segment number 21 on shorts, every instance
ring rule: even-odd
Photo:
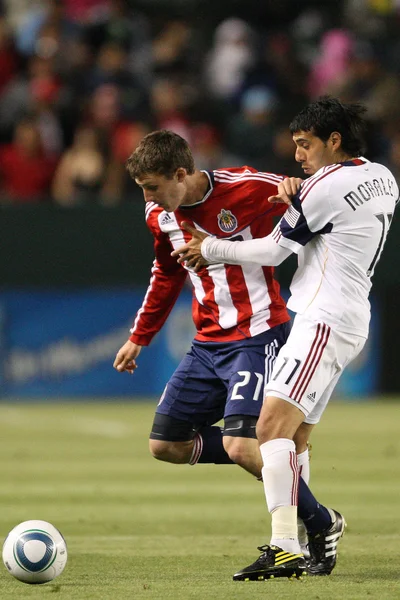
[[[245,398],[239,391],[239,389],[248,385],[253,377],[257,378],[256,379],[256,383],[252,400],[257,401],[260,397],[260,395],[263,388],[263,384],[264,378],[263,374],[257,372],[243,371],[238,371],[237,374],[241,377],[240,381],[236,382],[232,389],[231,400],[244,400]]]

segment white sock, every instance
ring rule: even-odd
[[[263,482],[268,509],[272,518],[272,528],[271,545],[275,545],[289,552],[300,554],[300,548],[297,536],[297,504],[299,475],[295,445],[291,439],[280,438],[265,443],[260,446],[260,450],[264,465],[262,471]]]
[[[310,476],[310,471],[309,452],[308,447],[305,451],[297,455],[298,466],[300,475],[306,483],[307,485],[309,484]]]

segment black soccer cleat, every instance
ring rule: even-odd
[[[323,531],[315,535],[308,534],[309,547],[310,557],[307,561],[307,566],[308,574],[312,576],[317,576],[330,575],[335,566],[337,557],[337,545],[344,532],[346,526],[346,522],[343,516],[333,509],[328,509],[332,519],[332,523],[330,527]]]
[[[262,553],[258,559],[251,565],[234,574],[233,581],[262,581],[281,577],[294,578],[300,579],[303,576],[307,575],[307,568],[305,560],[302,554],[294,554],[287,552],[276,546],[265,545],[258,548]]]

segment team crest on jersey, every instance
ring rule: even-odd
[[[237,218],[232,214],[230,210],[221,209],[221,211],[218,215],[218,223],[219,227],[223,232],[230,233],[234,231],[237,228],[238,224]]]

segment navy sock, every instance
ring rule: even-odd
[[[303,521],[308,533],[315,534],[328,528],[331,524],[331,518],[328,509],[320,504],[318,502],[307,485],[304,480],[300,477],[299,485],[298,506],[298,515]]]
[[[195,445],[199,445],[198,449],[199,457],[193,461],[193,464],[198,463],[230,464],[234,464],[225,450],[223,444],[223,438],[221,429],[217,426],[207,426],[201,429],[200,429],[195,439]],[[200,436],[202,440],[198,440]]]

